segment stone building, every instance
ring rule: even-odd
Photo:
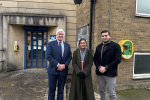
[[[46,61],[46,46],[49,41],[54,38],[55,33],[58,28],[62,28],[66,32],[64,41],[68,42],[71,46],[72,53],[76,48],[76,29],[89,24],[90,20],[90,0],[82,0],[82,3],[79,5],[75,5],[73,0],[1,0],[0,3],[0,65],[0,72],[4,72],[14,70],[32,68],[46,68],[48,64]],[[142,55],[144,60],[143,65],[139,66],[138,70],[143,70],[146,72],[140,72],[136,78],[135,69],[135,57],[134,55],[129,59],[122,59],[122,61],[119,65],[117,81],[117,89],[123,89],[140,87],[144,87],[150,85],[150,74],[149,60],[150,44],[149,40],[150,34],[150,28],[149,11],[143,12],[148,14],[137,13],[137,1],[144,1],[146,6],[150,2],[147,0],[128,0],[124,1],[120,0],[96,0],[93,6],[93,14],[92,49],[95,51],[96,46],[101,42],[101,36],[100,32],[105,29],[110,30],[111,35],[111,39],[117,43],[122,40],[129,40],[133,42],[134,48],[134,54],[137,52]],[[93,66],[92,69],[93,82],[95,90],[98,90],[97,78],[95,74],[95,66]],[[20,48],[16,51],[14,51],[14,47],[15,43]],[[142,60],[141,58],[138,59]]]
[[[75,6],[73,0],[1,0],[0,3],[0,57],[0,72],[4,72],[21,69],[32,68],[47,68],[48,64],[48,60],[46,63],[46,46],[49,41],[55,39],[56,31],[58,28],[62,28],[65,32],[65,37],[64,41],[68,42],[71,46],[71,50],[74,51],[76,48],[76,4]],[[14,45],[18,45],[18,50],[14,52]]]
[[[118,90],[123,89],[135,88],[140,87],[145,87],[150,85],[149,83],[150,81],[149,77],[150,71],[149,61],[150,45],[149,39],[150,37],[150,22],[149,17],[148,19],[150,13],[148,4],[150,4],[150,0],[128,0],[124,1],[120,0],[96,0],[93,5],[93,28],[92,35],[94,38],[92,37],[92,49],[95,51],[97,45],[101,43],[101,33],[99,33],[103,30],[109,30],[111,34],[111,39],[115,42],[119,43],[118,42],[122,40],[128,40],[132,41],[134,49],[133,50],[134,55],[130,58],[131,59],[122,59],[121,63],[119,64],[117,82],[117,88]],[[90,23],[90,1],[92,0],[82,0],[81,4],[77,6],[77,28],[81,27]],[[98,90],[98,87],[97,78],[95,74],[95,66],[93,66],[92,69],[93,82],[95,90]],[[140,55],[135,55],[137,53]]]

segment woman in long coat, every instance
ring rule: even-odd
[[[79,44],[79,48],[76,49],[73,54],[72,64],[73,66],[73,73],[71,85],[70,91],[69,100],[95,100],[94,95],[92,80],[91,73],[91,68],[93,64],[93,60],[92,51],[88,49],[87,48],[87,44],[86,40],[82,38],[81,40],[80,38]]]

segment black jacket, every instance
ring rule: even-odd
[[[102,43],[97,46],[96,51],[94,57],[94,61],[96,68],[96,74],[98,75],[113,76],[117,76],[118,74],[117,69],[118,71],[118,65],[121,61],[121,55],[122,55],[120,46],[118,46],[120,45],[114,42],[112,40],[107,46],[104,51],[102,57],[102,61],[101,58],[101,53],[102,45],[103,45]],[[97,67],[101,66],[99,65],[104,66],[106,67],[107,65],[107,69],[105,73],[103,73],[99,72],[99,68]]]

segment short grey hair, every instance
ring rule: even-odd
[[[58,33],[59,32],[63,31],[64,33],[64,34],[66,33],[62,30],[64,29],[58,29],[56,32],[56,36]]]

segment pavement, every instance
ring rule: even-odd
[[[4,72],[0,73],[0,100],[48,100],[48,79],[47,70],[45,69],[28,69],[24,70],[21,70],[9,72]],[[71,84],[69,83],[68,82],[65,86],[64,91],[64,100],[67,100],[68,98],[69,93],[68,91]],[[95,94],[95,100],[100,100],[100,96],[96,93]],[[68,88],[66,88],[67,86]]]
[[[47,100],[48,88],[48,77],[46,71],[47,70],[41,69],[28,69],[26,70],[21,70],[10,72],[0,73],[0,100]]]

